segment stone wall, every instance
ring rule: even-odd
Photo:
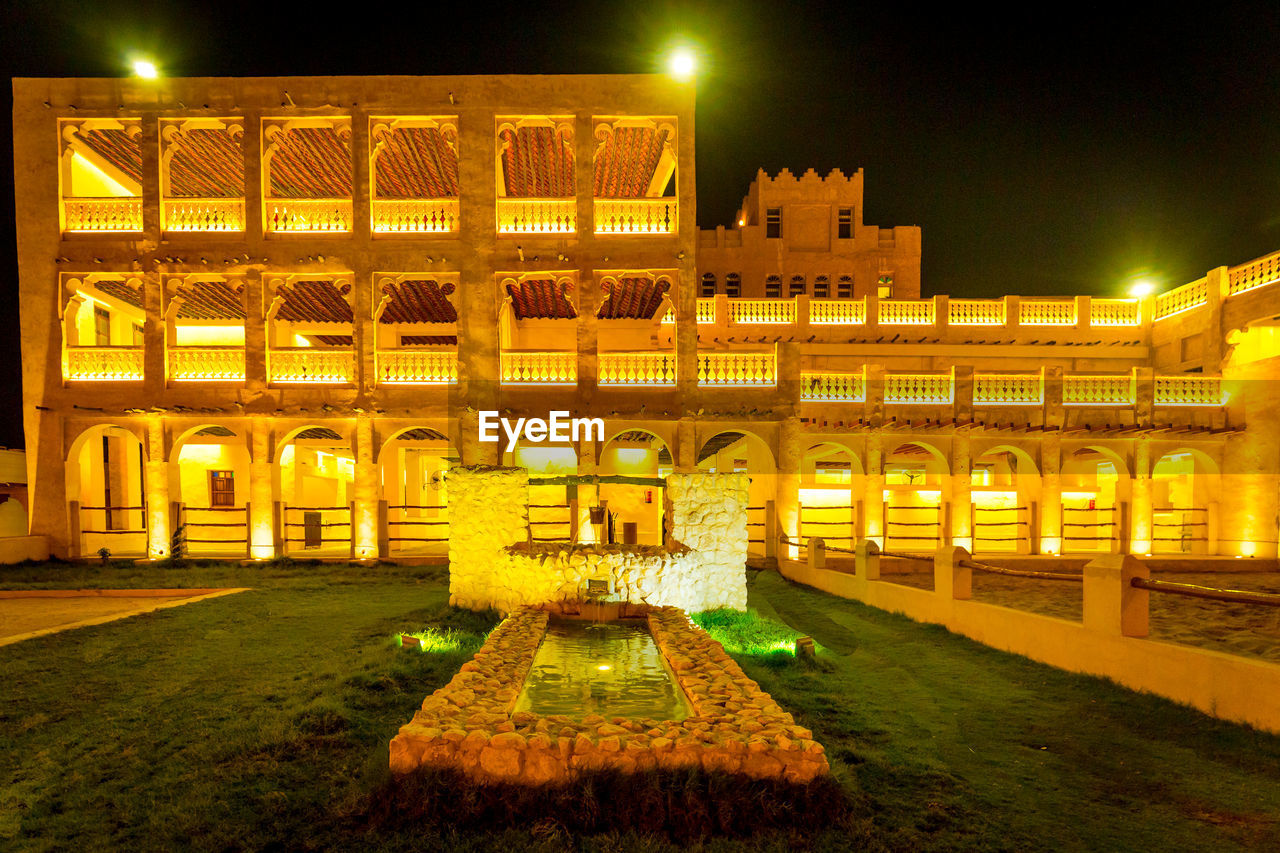
[[[450,516],[450,603],[474,609],[494,608],[508,614],[521,606],[581,601],[589,579],[608,580],[613,597],[632,603],[678,607],[687,611],[746,607],[746,542],[747,477],[743,474],[676,474],[667,478],[667,495],[671,534],[667,547],[558,543],[528,544],[528,477],[523,468],[454,468],[449,474]]]
[[[716,641],[692,624],[681,610],[654,607],[647,615],[649,629],[689,701],[694,714],[682,721],[554,715],[544,717],[530,711],[513,712],[548,621],[548,613],[531,608],[518,609],[490,634],[484,646],[446,686],[434,692],[390,743],[390,769],[400,775],[425,767],[455,769],[473,781],[539,785],[563,783],[593,771],[678,771],[692,768],[803,783],[830,771],[822,745],[740,669]]]

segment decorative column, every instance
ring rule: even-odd
[[[1150,447],[1148,438],[1137,438],[1134,443],[1134,472],[1130,508],[1130,523],[1131,537],[1129,543],[1121,543],[1122,547],[1127,545],[1129,553],[1145,556],[1151,554],[1154,534],[1153,518]]]
[[[170,556],[169,480],[164,421],[158,417],[148,418],[146,448],[147,460],[144,466],[146,482],[145,487],[148,527],[148,559],[165,559]]]
[[[776,502],[779,536],[784,535],[794,541],[799,541],[799,494],[802,432],[799,417],[792,416],[783,420],[780,429]],[[797,546],[787,546],[779,552],[788,559],[799,559],[799,552]]]
[[[356,419],[355,440],[354,503],[352,524],[353,554],[356,559],[372,559],[378,557],[378,471],[374,460],[375,450],[372,418],[362,415]]]
[[[279,556],[276,552],[275,499],[272,452],[271,430],[267,422],[255,421],[250,425],[248,438],[250,459],[249,474],[249,516],[250,554],[255,559],[264,560]]]

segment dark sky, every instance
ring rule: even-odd
[[[1237,263],[1280,248],[1280,5],[1196,4],[1188,14],[1118,3],[1056,7],[959,4],[942,13],[920,3],[652,2],[553,4],[441,3],[227,3],[92,2],[18,2],[0,13],[0,69],[8,76],[117,76],[125,73],[125,54],[133,47],[154,55],[169,75],[596,73],[651,71],[675,37],[700,44],[705,68],[699,79],[697,144],[699,225],[728,224],[756,170],[866,168],[866,222],[924,227],[924,291],[960,295],[1119,293],[1139,273],[1168,286],[1191,280],[1212,266]],[[13,333],[0,338],[0,444],[20,446],[12,190],[6,173],[0,230],[1,314]],[[0,153],[11,163],[7,85]]]

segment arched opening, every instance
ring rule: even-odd
[[[1113,552],[1118,546],[1122,530],[1121,503],[1128,499],[1129,477],[1125,462],[1114,451],[1098,446],[1078,448],[1064,460],[1061,472],[1062,552]]]
[[[810,446],[801,459],[800,481],[799,532],[802,541],[812,537],[822,538],[826,544],[852,550],[862,528],[860,496],[864,493],[863,471],[859,459],[849,448],[834,442],[824,442]]]
[[[278,448],[276,469],[279,480],[277,492],[280,508],[280,534],[284,553],[320,557],[350,556],[352,551],[352,528],[355,462],[349,441],[333,429],[319,426],[308,426],[293,432]]]
[[[175,531],[182,529],[188,553],[193,556],[244,555],[249,551],[249,493],[250,459],[244,437],[224,425],[210,424],[193,428],[179,437],[170,453],[169,476],[169,493],[176,510],[172,524]]]
[[[663,492],[661,487],[650,484],[602,483],[599,488],[600,503],[607,508],[607,521],[613,529],[614,540],[626,544],[661,545],[664,539]],[[606,442],[600,455],[599,470],[601,475],[657,479],[663,479],[673,471],[673,457],[665,441],[648,430],[633,429],[621,432]]]
[[[948,466],[941,450],[921,442],[908,442],[899,446],[887,456],[884,465],[885,551],[913,552],[932,551],[942,543],[945,525],[944,512],[944,489],[946,485]]]
[[[1220,475],[1214,461],[1201,451],[1180,447],[1162,455],[1152,469],[1152,504],[1153,522],[1152,553],[1211,554],[1216,552],[1217,507],[1220,495]]]
[[[381,536],[386,542],[386,553],[391,556],[434,555],[447,553],[449,528],[447,471],[461,463],[459,455],[443,431],[419,426],[400,430],[384,443],[379,455],[380,499],[383,503]]]
[[[768,504],[775,499],[777,470],[773,455],[765,441],[753,433],[736,430],[728,430],[711,435],[703,443],[696,458],[698,470],[722,473],[747,473],[749,480],[747,526],[749,556],[766,556],[766,517]]]
[[[534,542],[550,542],[595,541],[596,532],[590,517],[591,500],[580,501],[577,486],[563,483],[539,483],[535,481],[567,477],[578,474],[576,450],[568,443],[560,444],[547,443],[531,444],[522,437],[512,451],[504,451],[504,465],[527,468],[531,483],[529,490],[529,513],[530,535]]]
[[[147,552],[147,518],[144,469],[145,455],[142,443],[133,432],[114,425],[103,425],[90,428],[77,437],[70,448],[66,469],[66,487],[72,537],[71,553],[75,556],[97,555],[104,549],[114,556],[144,556]]]
[[[1032,541],[1033,508],[1040,495],[1041,481],[1034,461],[1026,451],[1012,446],[1002,445],[988,449],[973,460],[970,477],[973,553],[1030,553]]]

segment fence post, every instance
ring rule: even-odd
[[[185,503],[179,501],[170,501],[170,524],[171,536],[175,536],[179,530],[183,527],[185,521],[184,516]],[[171,546],[168,553],[171,557],[177,557],[172,551]],[[184,530],[184,540],[186,535]]]
[[[1083,623],[1086,629],[1110,636],[1147,637],[1149,629],[1149,591],[1131,587],[1130,581],[1136,577],[1149,578],[1149,569],[1141,560],[1130,554],[1101,555],[1085,565],[1083,576]]]
[[[1027,507],[1025,512],[1027,536],[1025,552],[1020,548],[1019,553],[1032,554],[1041,554],[1041,533],[1039,525],[1039,503],[1034,500],[1028,500]]]
[[[389,531],[389,501],[382,499],[378,501],[377,515],[378,543],[378,556],[382,558],[390,558]]]
[[[865,539],[858,542],[855,548],[855,577],[869,581],[880,580],[880,549],[875,541]]]
[[[807,541],[807,560],[809,569],[825,569],[825,543],[823,539],[815,537],[810,537]]]
[[[286,533],[283,526],[283,510],[281,501],[275,500],[272,507],[272,534],[274,555],[278,558],[286,556],[288,551],[285,539]]]
[[[965,548],[958,546],[947,546],[937,549],[934,558],[934,591],[945,599],[967,600],[971,598],[972,582],[972,570],[961,563],[970,559],[970,554]]]
[[[1206,523],[1205,532],[1206,541],[1204,554],[1209,555],[1219,555],[1219,504],[1215,500],[1207,503],[1205,514]]]
[[[356,553],[355,518],[355,500],[348,500],[348,520],[349,544],[349,559],[354,560]],[[323,541],[323,532],[322,534],[322,543]]]
[[[766,500],[765,507],[764,535],[765,539],[765,558],[776,558],[777,552],[778,538],[776,505],[774,500]]]
[[[1110,550],[1112,554],[1132,554],[1131,539],[1130,540],[1131,529],[1129,506],[1128,502],[1118,500],[1115,515],[1119,515],[1112,529],[1116,539],[1113,543]]]
[[[245,559],[252,559],[252,555],[251,506],[251,502],[246,502],[244,507],[245,513]]]
[[[82,528],[80,502],[72,499],[69,503],[69,556],[74,558],[82,556]]]

